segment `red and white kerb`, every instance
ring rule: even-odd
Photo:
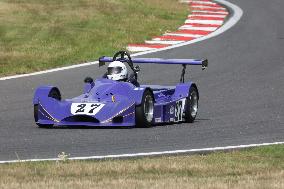
[[[219,27],[223,25],[224,21],[229,13],[227,9],[219,4],[216,3],[211,0],[181,0],[182,3],[188,3],[191,9],[191,13],[185,21],[184,25],[180,26],[177,31],[171,32],[166,33],[161,36],[156,36],[142,44],[129,44],[127,47],[128,50],[132,52],[138,52],[158,49],[185,42],[193,40],[207,35],[218,29]]]

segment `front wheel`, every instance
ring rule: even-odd
[[[185,121],[188,123],[193,123],[196,117],[198,110],[198,100],[199,100],[197,88],[192,86],[190,88],[188,97],[186,98],[186,102],[185,117]]]
[[[141,104],[140,105],[136,107],[136,126],[141,127],[151,127],[153,123],[154,115],[154,99],[153,94],[149,91],[151,90],[146,90],[143,95]]]
[[[34,119],[35,121],[38,126],[38,127],[43,128],[52,128],[53,126],[54,125],[48,124],[49,125],[44,124],[40,124],[36,122],[38,122],[38,104],[37,104],[35,105],[34,106]]]

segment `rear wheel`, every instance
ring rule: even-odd
[[[191,86],[188,97],[186,98],[186,102],[185,117],[185,121],[189,123],[193,123],[196,117],[198,110],[198,100],[199,100],[197,88],[195,87]]]
[[[153,123],[154,115],[154,99],[152,93],[148,90],[146,90],[143,95],[141,105],[140,105],[136,107],[136,126],[141,127],[151,127]]]

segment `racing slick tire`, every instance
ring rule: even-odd
[[[189,123],[193,123],[196,117],[198,109],[198,103],[199,97],[197,88],[195,86],[191,86],[190,88],[188,97],[186,98],[185,113],[185,122]]]
[[[49,125],[45,124],[41,124],[37,123],[38,121],[38,104],[34,105],[34,118],[36,123],[38,127],[43,128],[51,128],[54,126],[51,124],[47,124]]]
[[[149,90],[145,90],[145,91],[142,98],[141,104],[138,106],[136,106],[136,126],[139,127],[143,127],[147,128],[152,126],[153,125],[154,115],[154,98],[152,92]]]

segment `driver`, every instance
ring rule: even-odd
[[[107,78],[112,80],[121,81],[127,81],[128,77],[127,66],[126,68],[125,64],[119,61],[115,61],[110,63],[107,69]]]
[[[114,61],[110,63],[107,69],[107,73],[103,76],[103,78],[107,78],[112,80],[119,81],[129,82],[136,86],[137,87],[141,86],[140,85],[137,81],[135,73],[130,74],[130,77],[128,77],[128,73],[127,68],[124,63],[123,63],[119,61]]]

